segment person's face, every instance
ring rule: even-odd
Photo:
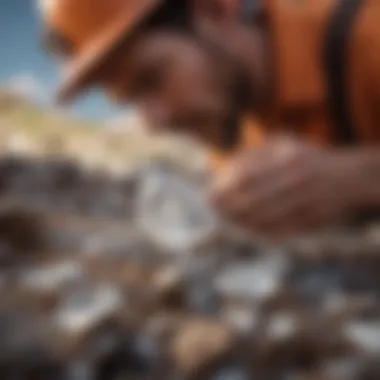
[[[215,56],[199,44],[195,38],[169,30],[147,34],[139,37],[130,48],[122,49],[110,59],[99,74],[100,82],[110,96],[119,103],[135,104],[147,119],[148,123],[154,131],[170,130],[182,132],[201,137],[208,142],[215,142],[219,137],[221,128],[229,114],[231,99],[231,90],[230,86],[234,77],[234,69],[219,56]]]

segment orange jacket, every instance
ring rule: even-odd
[[[265,4],[264,14],[272,45],[274,74],[274,95],[266,117],[260,121],[264,133],[286,128],[312,141],[325,144],[339,144],[334,137],[334,127],[330,114],[326,73],[323,57],[323,51],[326,41],[326,33],[333,14],[340,0],[264,0]],[[353,121],[356,128],[357,144],[375,144],[380,143],[380,85],[380,0],[361,0],[362,2],[353,24],[349,30],[348,40],[346,84],[348,88],[347,96]],[[250,138],[240,142],[248,146],[258,141],[257,132],[249,131]]]
[[[322,142],[331,142],[333,138],[333,126],[331,122],[327,98],[326,74],[323,62],[323,52],[328,24],[337,5],[337,0],[267,0],[269,25],[273,38],[276,98],[273,111],[277,124],[289,126],[310,139]],[[357,128],[358,143],[369,143],[380,142],[380,130],[378,125],[380,121],[378,106],[380,99],[380,0],[361,0],[362,4],[348,34],[347,71],[346,78],[348,89],[348,98],[354,122]]]

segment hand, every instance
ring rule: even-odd
[[[276,137],[260,147],[244,152],[234,157],[226,169],[216,174],[211,190],[211,199],[222,215],[244,228],[272,237],[287,237],[338,222],[355,212],[359,202],[363,184],[361,180],[362,173],[360,155],[347,152],[337,149],[328,149],[310,145],[304,142],[285,137]]]

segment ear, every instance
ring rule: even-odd
[[[196,20],[200,21],[206,19],[216,21],[226,21],[235,19],[238,17],[239,13],[240,0],[193,0],[194,8],[194,15]]]

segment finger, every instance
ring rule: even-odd
[[[262,183],[267,184],[264,188],[266,193],[273,185],[271,179],[276,178],[283,172],[291,171],[291,166],[302,162],[302,160],[297,160],[297,155],[288,148],[278,150],[264,149],[253,153],[251,152],[241,156],[233,162],[225,172],[221,173],[210,189],[210,196],[212,201],[219,207],[224,208],[225,206],[235,202],[239,203],[244,194],[251,192],[257,186],[262,187]]]
[[[291,203],[291,202],[272,213],[260,219],[258,218],[251,222],[252,228],[258,234],[277,240],[279,239],[290,238],[310,231],[311,227],[310,225],[306,223],[304,216],[311,212],[309,203],[298,199]]]
[[[227,193],[233,189],[243,186],[246,179],[249,175],[249,171],[252,170],[253,165],[262,165],[263,163],[267,163],[271,155],[266,146],[245,152],[242,152],[232,158],[226,166],[220,172],[216,173],[209,190],[210,195],[216,198],[218,198],[222,196],[225,191]]]
[[[238,162],[235,166],[246,169],[241,171],[243,174],[248,173],[248,175],[244,175],[239,182],[241,187],[250,185],[251,186],[257,186],[266,177],[276,177],[282,172],[292,169],[293,166],[301,165],[303,162],[304,151],[297,145],[294,142],[286,140],[278,144],[272,143],[261,156],[253,157],[248,154],[242,158],[242,161]]]
[[[250,219],[255,218],[258,220],[270,218],[278,218],[282,212],[287,211],[287,206],[290,199],[301,197],[302,193],[308,190],[310,179],[310,174],[296,167],[291,167],[283,172],[274,173],[261,181],[257,186],[248,186],[243,191],[220,206],[220,210],[231,219],[239,223],[245,223]]]
[[[275,237],[291,237],[300,234],[310,233],[319,229],[339,219],[339,211],[331,204],[322,204],[317,193],[306,192],[303,197],[299,197],[285,205],[281,209],[277,209],[277,213],[271,214],[269,211],[266,216],[260,219],[258,218],[251,223],[257,231]]]

